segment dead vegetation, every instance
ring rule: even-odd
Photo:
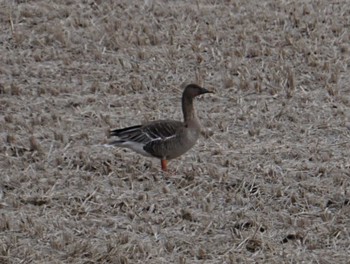
[[[350,6],[344,1],[205,1],[190,4],[186,1],[38,1],[4,1],[0,10],[0,142],[0,263],[309,263],[347,263],[350,249],[350,208],[349,195],[350,157],[349,84]],[[157,160],[151,160],[125,150],[104,148],[109,127],[121,127],[159,118],[181,119],[180,107],[181,83],[192,81],[215,90],[216,95],[198,100],[197,106],[205,131],[197,146],[182,158],[172,161],[169,166],[177,172],[171,176],[161,174]]]

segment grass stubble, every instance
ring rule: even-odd
[[[332,3],[328,1],[197,1],[194,5],[183,1],[59,1],[3,1],[0,11],[0,141],[0,263],[348,263],[350,246],[349,167],[350,100],[349,79],[350,7],[344,0]],[[197,109],[204,128],[203,136],[193,150],[168,165],[177,172],[172,176],[162,176],[158,161],[145,158],[126,150],[103,148],[109,128],[126,126],[162,118],[181,119],[180,104],[181,84],[191,81],[215,90],[215,95],[198,100]]]

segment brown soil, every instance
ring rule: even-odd
[[[350,6],[346,0],[335,1],[317,0],[303,1],[247,0],[223,1],[203,0],[190,5],[188,1],[110,1],[94,0],[18,1],[0,2],[0,263],[349,263],[350,237],[350,73]],[[138,124],[147,120],[164,119],[181,119],[180,99],[183,83],[195,82],[216,92],[198,99],[196,106],[205,131],[195,147],[185,155],[168,163],[174,173],[163,175],[158,160],[143,157],[128,150],[104,147],[109,129]]]

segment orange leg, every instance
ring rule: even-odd
[[[167,160],[163,160],[162,158],[161,162],[161,166],[163,171],[167,171]]]

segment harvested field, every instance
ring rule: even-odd
[[[0,4],[0,263],[307,263],[349,263],[350,236],[350,5],[346,0],[334,1],[319,0],[297,1],[252,0],[202,1],[139,1],[64,0],[50,1],[4,1]],[[183,156],[168,163],[174,175],[162,174],[158,160],[143,157],[128,150],[104,147],[109,129],[123,127],[157,119],[181,119],[180,97],[183,83],[197,83],[216,92],[197,99],[196,106],[203,128],[203,135],[194,148]]]

